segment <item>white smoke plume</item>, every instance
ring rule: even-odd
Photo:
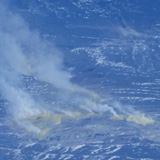
[[[27,91],[23,90],[22,75],[31,76],[40,81],[50,84],[56,88],[60,93],[60,99],[66,103],[66,106],[72,105],[75,107],[74,110],[84,110],[88,112],[104,112],[108,111],[117,117],[117,114],[112,107],[108,106],[107,104],[103,104],[103,99],[98,95],[92,91],[86,89],[74,84],[70,80],[72,76],[69,72],[64,69],[63,64],[63,56],[61,52],[50,42],[44,40],[38,32],[30,29],[28,25],[21,16],[11,11],[4,5],[0,4],[0,71],[0,92],[1,96],[9,102],[9,107],[8,111],[13,119],[18,125],[27,130],[37,134],[41,134],[41,127],[35,125],[29,117],[36,117],[40,115],[43,117],[46,116],[50,117],[50,111],[33,98]],[[52,107],[52,112],[59,110],[63,114],[76,117],[79,115],[77,113],[73,116],[72,109],[59,106],[59,109]],[[56,114],[56,123],[59,123],[60,119],[59,117],[63,115]]]
[[[10,11],[7,7],[1,4],[0,9],[1,14],[0,19],[0,72],[1,76],[0,81],[0,92],[3,98],[9,102],[10,106],[9,110],[12,116],[16,123],[28,130],[30,130],[35,133],[39,133],[40,129],[32,124],[30,121],[24,121],[27,117],[36,116],[47,110],[43,107],[26,91],[22,90],[22,80],[21,75],[31,76],[40,81],[43,81],[52,85],[58,90],[63,90],[61,97],[67,104],[74,93],[79,94],[72,99],[72,103],[78,107],[89,112],[101,110],[105,111],[110,110],[108,106],[98,107],[96,102],[95,102],[98,97],[95,93],[71,83],[70,78],[72,77],[70,73],[64,70],[63,63],[63,57],[60,51],[55,48],[53,44],[41,38],[41,35],[36,31],[31,30],[28,25],[23,19],[22,17],[15,13]],[[69,112],[62,109],[58,109],[68,114]]]

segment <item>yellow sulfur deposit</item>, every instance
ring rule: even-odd
[[[83,114],[77,111],[78,112],[71,112],[70,114],[56,113],[46,112],[42,112],[39,114],[34,116],[28,117],[23,120],[28,121],[29,121],[31,125],[38,129],[39,131],[38,130],[38,135],[42,137],[48,134],[51,129],[51,127],[52,123],[57,125],[62,123],[63,120],[72,119],[80,119],[87,118],[92,116],[99,115],[92,112],[91,112],[87,114]],[[29,133],[32,133],[32,130],[28,130]]]
[[[124,115],[120,114],[121,115],[115,115],[110,118],[113,120],[123,120],[124,119]]]
[[[133,122],[141,125],[145,125],[144,126],[149,124],[153,124],[155,121],[154,120],[143,115],[133,115],[125,116],[121,114],[119,115],[115,115],[110,118],[113,120],[124,120],[125,119],[129,122]]]
[[[134,122],[138,124],[144,125],[153,124],[155,121],[153,119],[146,117],[143,115],[142,116],[138,115],[132,115],[128,116],[126,120],[130,122]]]

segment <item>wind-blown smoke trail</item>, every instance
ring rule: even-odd
[[[1,38],[0,43],[0,69],[1,77],[0,84],[1,94],[10,104],[10,112],[17,124],[18,124],[27,129],[33,131],[31,132],[39,133],[40,129],[28,121],[22,121],[28,117],[32,117],[37,116],[43,112],[47,112],[46,108],[40,106],[40,104],[26,91],[22,90],[22,79],[20,75],[32,76],[37,79],[44,82],[49,83],[59,90],[64,90],[65,93],[60,98],[68,103],[68,95],[72,96],[74,94],[80,94],[80,97],[78,96],[72,99],[72,103],[78,107],[89,112],[101,110],[101,107],[97,108],[96,99],[99,98],[97,94],[74,84],[70,82],[71,74],[64,70],[63,63],[62,58],[63,60],[62,54],[50,43],[41,38],[38,32],[30,30],[29,27],[20,16],[14,13],[9,11],[6,6],[0,5],[1,14],[0,21],[0,34]],[[66,111],[62,108],[61,110],[67,114],[71,113],[66,110]],[[109,108],[102,106],[103,110],[109,110]]]
[[[102,103],[102,99],[100,96],[93,92],[81,87],[74,84],[70,81],[71,74],[64,69],[63,64],[63,57],[60,51],[59,51],[49,42],[41,38],[40,34],[36,31],[31,30],[24,20],[20,16],[15,13],[10,11],[4,5],[0,4],[0,14],[1,12],[0,21],[0,72],[1,76],[0,81],[0,92],[3,98],[9,102],[10,106],[9,111],[14,121],[19,125],[27,130],[37,134],[41,133],[42,128],[34,124],[31,119],[36,119],[36,117],[43,117],[47,116],[50,117],[55,115],[60,122],[60,117],[64,117],[59,113],[57,115],[57,108],[52,108],[52,115],[50,112],[44,105],[43,107],[27,92],[22,89],[23,84],[22,79],[20,75],[31,76],[40,81],[43,81],[52,85],[59,91],[63,91],[63,95],[60,95],[60,99],[64,101],[67,105],[72,105],[77,108],[72,110],[83,110],[89,112],[103,112],[110,111],[115,117],[117,114],[112,107]],[[64,108],[60,106],[59,111],[68,117],[76,117],[80,115],[67,108]],[[72,97],[72,102],[69,101]]]

